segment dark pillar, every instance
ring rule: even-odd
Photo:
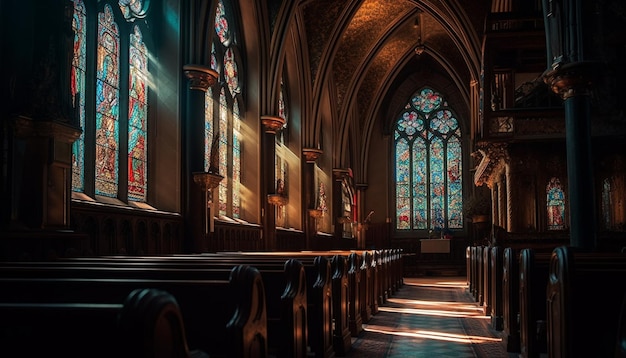
[[[304,148],[303,153],[306,162],[303,175],[304,177],[303,181],[304,201],[304,207],[308,208],[308,211],[304,218],[305,222],[305,241],[306,239],[305,248],[308,250],[313,250],[313,241],[317,232],[317,226],[318,220],[321,220],[323,212],[317,208],[317,203],[316,201],[318,188],[315,182],[315,164],[318,158],[323,152],[322,150],[313,148]]]
[[[206,229],[206,225],[209,215],[213,215],[207,208],[207,201],[206,188],[194,181],[194,173],[204,172],[204,161],[205,143],[204,138],[205,98],[206,90],[216,82],[218,73],[206,66],[190,64],[183,67],[184,72],[189,81],[186,109],[186,118],[183,122],[184,128],[184,166],[183,170],[184,176],[183,181],[184,189],[185,229],[186,235],[185,250],[193,252],[204,252],[209,250],[209,233]]]
[[[262,201],[263,209],[263,215],[262,219],[263,225],[263,235],[266,251],[273,251],[277,249],[276,227],[276,208],[280,205],[284,205],[284,203],[277,194],[275,166],[276,146],[276,133],[283,128],[285,121],[282,117],[266,115],[261,117],[261,119],[265,132],[263,136],[262,145],[261,165],[262,171],[262,197],[267,199]]]
[[[554,91],[564,99],[565,113],[567,159],[570,217],[570,246],[586,249],[593,249],[596,245],[596,222],[591,147],[591,129],[590,90],[593,66],[589,63],[571,63],[559,67],[548,74],[547,78]]]

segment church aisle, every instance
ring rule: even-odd
[[[473,299],[467,291],[466,277],[420,277],[404,279],[404,286],[394,294],[364,326],[364,330],[357,338],[353,338],[353,346],[347,357],[391,358],[400,357],[422,357],[501,358],[515,357],[517,354],[507,353],[500,332],[491,329],[489,317],[483,315],[482,308]]]

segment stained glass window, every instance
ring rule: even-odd
[[[205,136],[204,134],[205,151],[204,155],[205,169],[208,173],[211,163],[211,154],[213,139],[213,107],[213,91],[210,87],[205,94]]]
[[[424,230],[461,229],[463,225],[462,214],[462,152],[461,133],[459,122],[443,96],[431,88],[424,88],[413,95],[396,121],[394,134],[395,190],[396,207],[395,228],[401,231]]]
[[[82,130],[85,128],[85,84],[86,62],[86,11],[82,0],[75,0],[72,25],[74,33],[73,53],[70,84],[73,103],[74,107],[78,109],[78,124]],[[85,136],[84,131],[77,140],[73,143],[72,164],[72,187],[74,191],[84,192],[84,168],[85,146],[84,140]]]
[[[141,201],[145,201],[146,197],[147,145],[147,85],[146,81],[148,76],[147,69],[148,55],[139,27],[134,26],[134,33],[130,35],[130,48],[129,55],[130,59],[129,90],[129,103],[128,126],[129,136],[128,141],[128,194],[129,200]]]
[[[219,209],[220,215],[227,215],[228,195],[228,126],[228,113],[229,107],[226,99],[225,90],[222,88],[220,96],[219,134],[219,143],[220,175],[224,176],[224,179],[220,182],[219,189],[219,201],[220,199]]]
[[[232,151],[233,160],[232,161],[232,214],[234,218],[240,218],[240,208],[241,204],[240,195],[240,184],[241,162],[240,133],[240,128],[241,124],[240,121],[239,106],[237,102],[233,102],[233,120]]]
[[[95,185],[96,194],[111,197],[117,197],[118,191],[119,132],[119,100],[120,70],[119,66],[120,60],[120,40],[118,26],[114,20],[111,6],[106,4],[103,12],[98,15],[98,40],[96,82],[96,177]]]
[[[217,140],[217,148],[219,160],[219,174],[224,177],[220,183],[218,189],[219,204],[218,209],[219,215],[240,219],[242,206],[241,189],[242,134],[241,127],[242,118],[240,76],[238,69],[239,60],[236,49],[236,34],[230,3],[220,0],[216,5],[214,28],[215,34],[211,49],[210,64],[212,69],[218,72],[218,85],[208,90],[205,99],[205,167],[208,171],[210,159],[210,145],[214,136]]]
[[[288,119],[286,97],[284,83],[281,79],[281,83],[278,102],[278,114],[284,121],[283,129],[277,132],[276,136],[275,163],[276,166],[275,173],[277,184],[276,192],[281,195],[287,195],[286,186],[288,183],[288,165],[286,159],[286,154],[288,150],[286,146],[284,134]],[[277,218],[276,225],[284,227],[287,225],[287,206],[279,206],[277,209]]]
[[[547,226],[548,230],[561,230],[565,228],[565,196],[559,179],[553,176],[546,187],[547,204]]]
[[[100,196],[142,202],[147,201],[148,105],[148,89],[150,81],[148,48],[145,42],[146,21],[142,20],[146,15],[148,3],[140,0],[105,0],[100,11],[85,6],[83,0],[74,0],[74,15],[72,25],[74,32],[73,54],[70,83],[73,102],[77,115],[77,121],[83,132],[73,146],[72,177],[72,190],[95,197]],[[96,26],[91,30],[85,25],[92,20]],[[91,88],[85,78],[94,78]],[[86,103],[93,103],[94,107],[87,109]],[[127,96],[126,100],[119,97],[123,92]],[[93,52],[87,52],[88,48],[94,48]]]

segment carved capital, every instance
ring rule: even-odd
[[[207,66],[201,65],[192,64],[188,64],[183,66],[183,70],[185,75],[189,80],[189,88],[192,89],[205,91],[216,83],[218,78],[218,73]]]
[[[195,183],[201,186],[203,190],[211,190],[218,186],[221,181],[224,177],[218,174],[213,173],[209,172],[194,172],[193,175],[193,179]]]
[[[548,72],[544,75],[544,82],[556,93],[564,100],[574,96],[589,96],[591,93],[591,89],[593,81],[596,77],[595,71],[596,69],[596,63],[590,62],[580,62],[557,66],[552,70]]]
[[[302,149],[304,157],[307,163],[314,163],[320,157],[323,152],[321,149],[309,148],[304,148]]]
[[[322,217],[324,213],[323,210],[317,209],[308,209],[309,216],[313,218],[317,219]]]
[[[508,147],[507,143],[480,143],[478,152],[482,157],[476,169],[474,177],[474,182],[476,186],[481,186],[486,183],[488,187],[492,187],[494,180],[502,169],[505,164],[509,162]]]
[[[288,204],[288,198],[285,196],[278,194],[268,194],[267,199],[268,197],[268,203],[273,205],[276,206],[284,206]]]
[[[334,169],[333,170],[333,175],[336,181],[341,181],[351,176],[351,172],[350,169],[336,168]]]
[[[268,133],[276,134],[278,131],[282,129],[285,123],[285,119],[279,116],[263,115],[265,116],[261,116],[261,121],[265,128],[265,132]]]

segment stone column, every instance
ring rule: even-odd
[[[352,222],[353,217],[344,217],[343,198],[343,182],[350,176],[350,172],[348,169],[336,168],[333,171],[333,178],[334,176],[332,192],[333,193],[332,206],[334,215],[333,219],[335,239],[343,239],[343,231],[344,225]]]
[[[262,196],[268,199],[263,201],[263,213],[262,217],[263,229],[263,236],[265,243],[265,250],[269,251],[273,251],[277,249],[276,227],[276,207],[285,204],[277,194],[275,166],[276,146],[276,133],[282,129],[285,122],[283,118],[279,116],[267,115],[261,116],[261,121],[265,131],[262,142],[261,166],[262,170]]]
[[[364,198],[364,193],[368,188],[368,184],[364,183],[358,183],[354,186],[356,187],[357,200],[356,198],[357,206],[357,217],[356,219],[359,224],[357,226],[357,230],[356,234],[357,242],[356,248],[361,249],[365,249],[366,233],[369,226],[371,219],[370,212],[369,210],[365,210],[363,196]]]
[[[568,186],[569,190],[568,194],[570,213],[570,246],[587,249],[593,249],[596,245],[596,232],[593,169],[591,149],[591,84],[593,76],[594,64],[579,62],[556,67],[546,75],[546,82],[551,86],[552,90],[563,98],[565,111],[567,160]]]
[[[205,115],[205,97],[207,89],[216,83],[218,76],[217,72],[204,65],[188,64],[183,67],[184,74],[189,80],[186,109],[187,118],[183,122],[184,145],[183,149],[184,157],[183,166],[184,178],[183,183],[184,187],[185,211],[184,215],[185,219],[186,235],[185,250],[193,252],[205,252],[209,250],[210,244],[209,240],[210,232],[206,230],[206,223],[214,214],[209,209],[207,201],[207,190],[201,183],[197,177],[194,181],[194,176],[205,171],[204,164],[205,142],[204,137]],[[218,175],[221,173],[213,173]]]
[[[318,220],[321,220],[323,214],[322,210],[318,210],[316,201],[318,188],[315,182],[315,165],[317,160],[323,152],[321,149],[311,148],[304,148],[303,153],[306,163],[304,170],[303,190],[305,195],[304,200],[304,205],[307,209],[307,215],[305,215],[305,246],[308,251],[314,249],[312,246],[315,235],[316,237]]]

